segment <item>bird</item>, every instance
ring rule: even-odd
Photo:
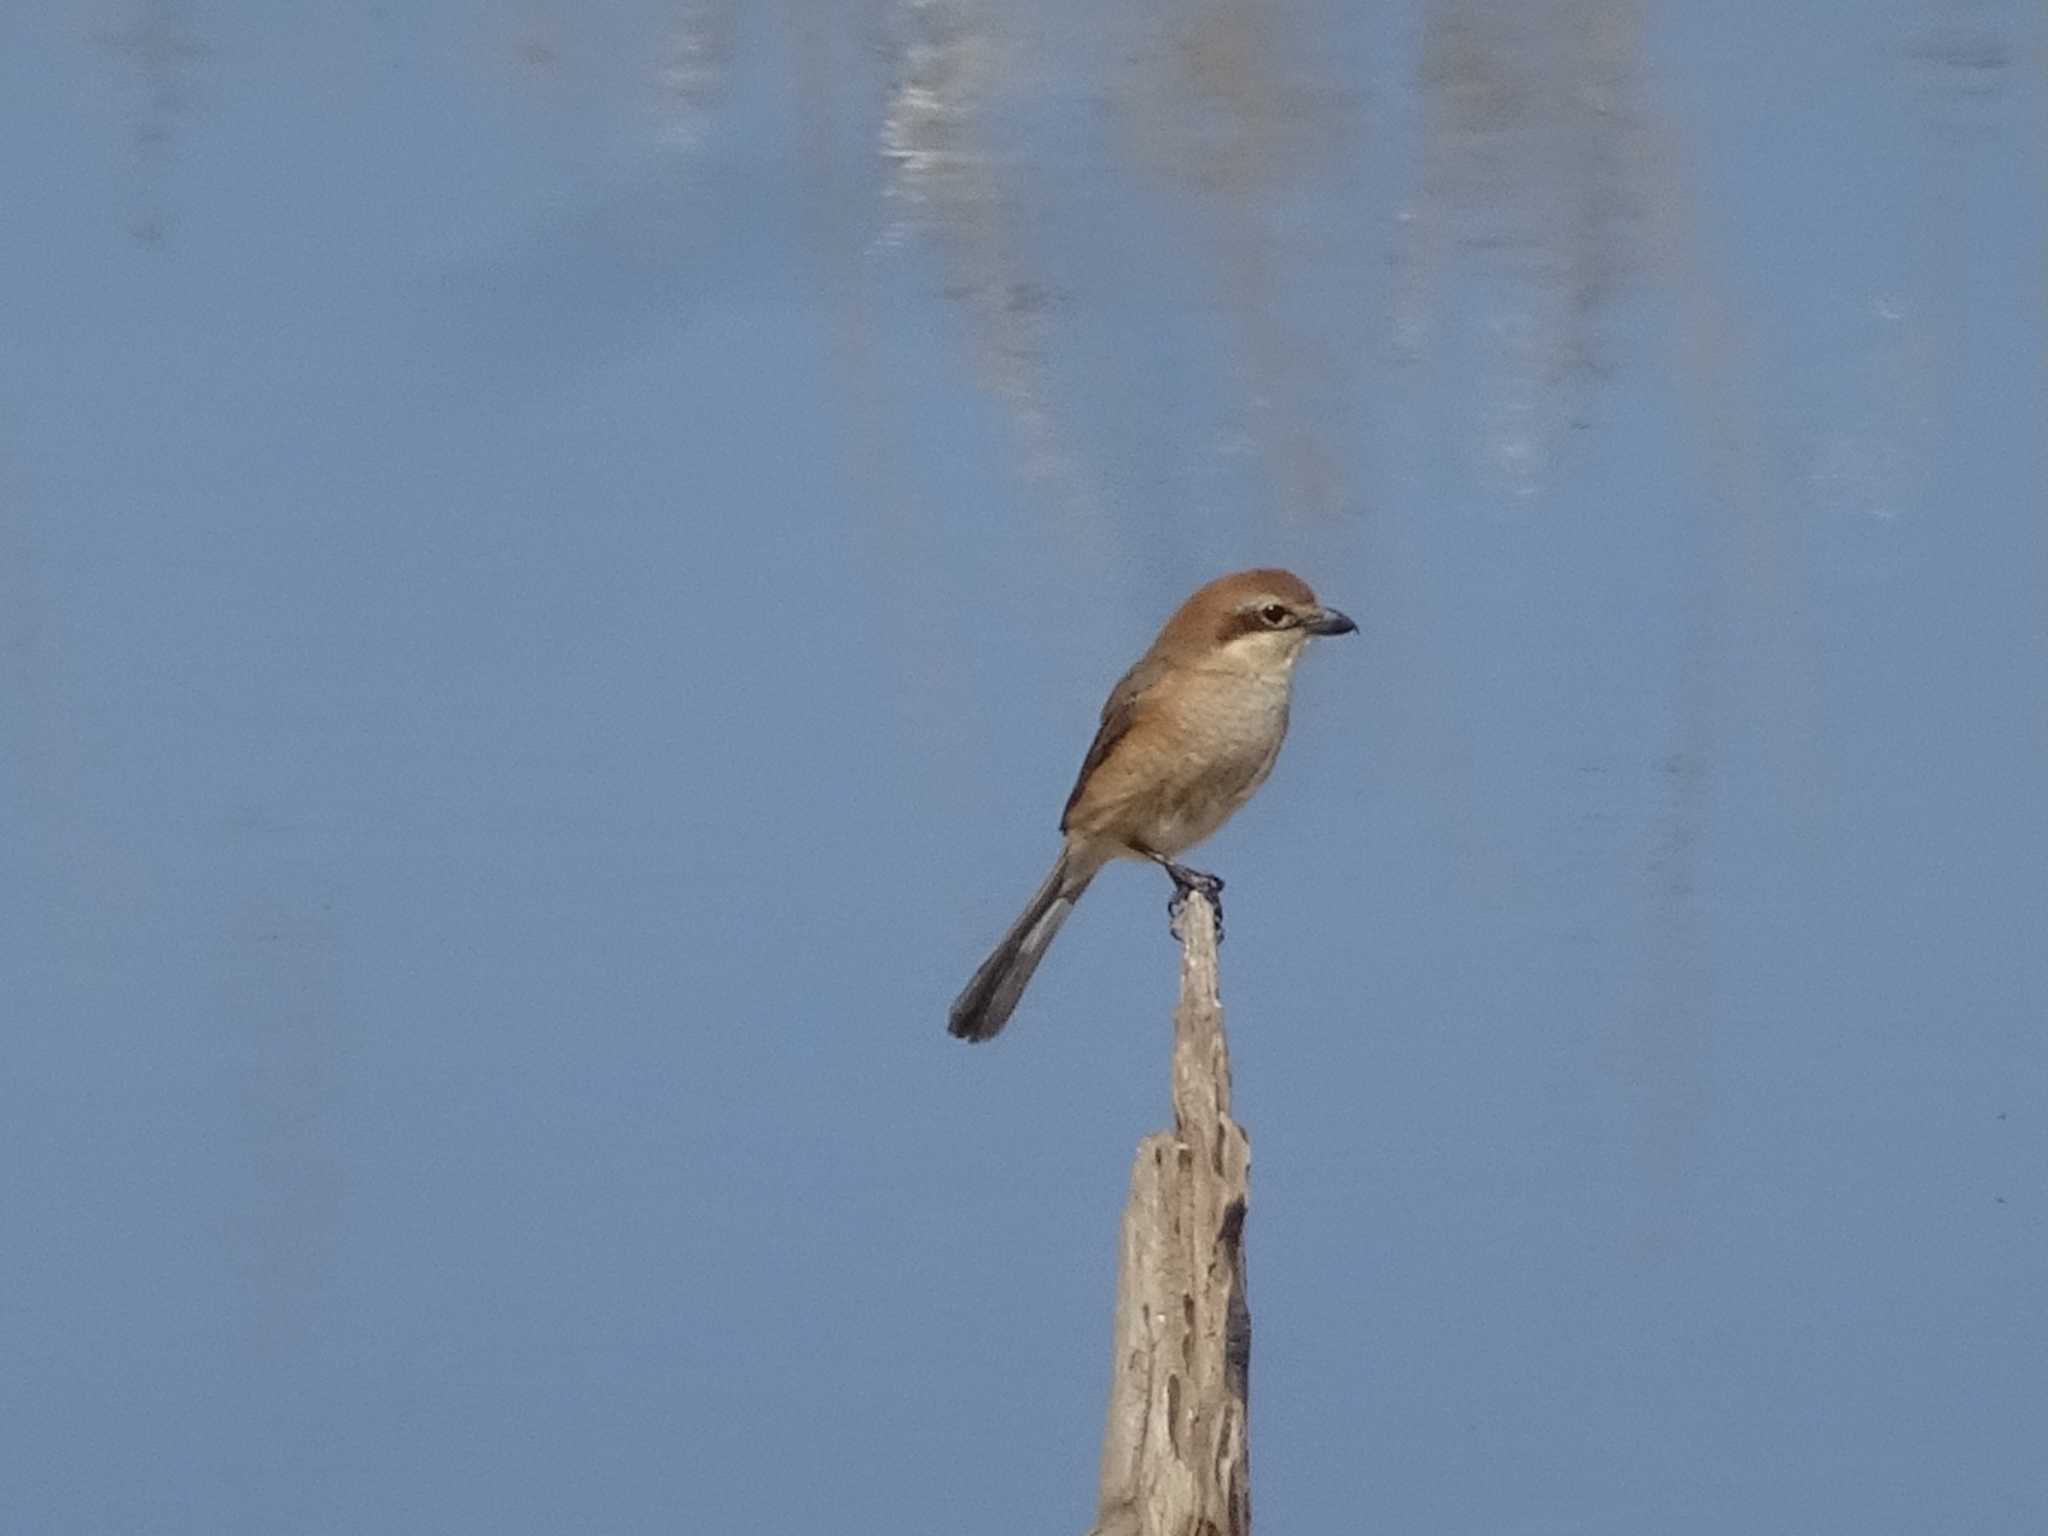
[[[1358,626],[1342,612],[1322,605],[1306,581],[1284,569],[1260,568],[1224,575],[1199,588],[1168,618],[1152,645],[1112,688],[1060,820],[1063,844],[1048,876],[954,1001],[948,1015],[948,1034],[969,1042],[989,1041],[1004,1028],[1055,936],[1094,877],[1113,858],[1148,860],[1163,867],[1175,886],[1172,911],[1194,890],[1215,903],[1219,926],[1221,879],[1176,862],[1179,855],[1213,835],[1270,775],[1287,729],[1293,670],[1311,638],[1353,633]]]

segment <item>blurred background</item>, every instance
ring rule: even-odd
[[[1125,867],[1097,882],[1002,1041],[970,1050],[943,1036],[945,1004],[1040,877],[1103,694],[1189,588],[1234,566],[1287,564],[1363,626],[1308,658],[1274,782],[1197,860],[1230,880],[1225,985],[1253,1177],[1254,1494],[1263,1530],[1691,1536],[2048,1530],[2048,143],[2048,12],[2026,0],[1472,0],[1087,3],[459,0],[310,9],[230,0],[105,0],[0,13],[0,1016],[0,1531],[30,1533],[1063,1532],[1088,1526],[1105,1400],[1116,1225],[1136,1140],[1163,1122],[1174,959],[1157,872]]]

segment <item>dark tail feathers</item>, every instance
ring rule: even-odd
[[[1070,911],[1093,877],[1093,868],[1084,873],[1071,869],[1065,851],[1028,905],[963,989],[949,1010],[948,1033],[966,1041],[983,1041],[994,1037],[1006,1024],[1045,953]]]

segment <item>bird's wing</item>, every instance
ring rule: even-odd
[[[1064,832],[1074,806],[1091,775],[1109,756],[1119,741],[1129,732],[1137,718],[1142,697],[1164,669],[1163,663],[1149,653],[1126,672],[1112,690],[1101,712],[1099,728],[1087,753],[1062,813],[1061,828]]]

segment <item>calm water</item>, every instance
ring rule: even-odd
[[[1038,878],[1102,693],[1189,587],[1238,564],[1290,564],[1365,630],[1309,660],[1280,773],[1201,860],[1231,880],[1226,987],[1253,1174],[1254,1465],[1261,1529],[1526,1536],[1864,1536],[2048,1530],[2048,795],[2048,12],[2017,0],[1690,6],[1586,0],[1341,4],[419,4],[309,16],[241,1],[104,3],[0,15],[0,234],[10,321],[0,363],[0,1182],[0,1530],[29,1533],[1079,1531],[1093,1513],[1117,1220],[1133,1144],[1162,1119],[1173,960],[1152,871],[1099,881],[1000,1046],[969,1052],[942,1036],[944,1004]]]

